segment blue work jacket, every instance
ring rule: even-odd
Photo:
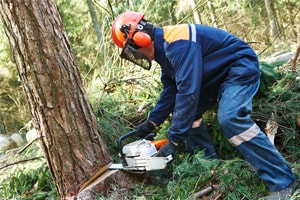
[[[238,85],[247,85],[255,83],[260,77],[260,73],[257,55],[247,43],[233,35],[220,29],[203,25],[195,24],[182,24],[180,25],[168,26],[160,28],[156,27],[154,31],[154,38],[155,60],[162,68],[161,80],[163,84],[163,90],[156,105],[150,114],[148,119],[159,125],[172,113],[172,124],[169,130],[169,139],[175,142],[182,142],[185,138],[187,133],[192,126],[194,120],[198,119],[207,110],[221,98],[222,91],[227,87]]]

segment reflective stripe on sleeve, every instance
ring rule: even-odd
[[[229,141],[232,145],[236,147],[237,146],[238,146],[244,142],[246,142],[252,139],[260,132],[260,128],[255,124],[254,125],[245,131],[229,139]]]
[[[196,42],[196,28],[194,24],[190,24],[191,30],[191,40],[194,42]]]

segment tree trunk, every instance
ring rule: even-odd
[[[103,42],[102,37],[101,29],[100,25],[98,21],[96,12],[93,1],[91,0],[87,0],[87,2],[89,9],[90,14],[95,30],[97,38],[98,43],[100,47],[103,47]],[[103,50],[105,48],[101,49]]]
[[[210,13],[212,22],[212,26],[217,27],[217,23],[216,18],[215,9],[213,5],[213,1],[212,0],[208,0],[207,2],[209,10],[210,10]]]
[[[195,23],[202,24],[201,18],[199,13],[197,9],[195,0],[190,0],[190,4],[192,9]]]
[[[298,34],[295,28],[296,27],[294,18],[295,16],[293,14],[293,10],[294,8],[291,3],[290,0],[286,0],[287,8],[289,14],[290,24],[291,22],[292,31],[294,35],[294,37],[296,41],[296,43],[299,42],[300,42],[300,41],[297,41],[297,37],[298,39],[297,34]]]
[[[276,38],[278,35],[278,31],[277,26],[276,17],[273,6],[272,0],[264,0],[265,2],[266,9],[268,14],[271,31],[271,34],[273,38]]]
[[[97,122],[87,98],[78,69],[74,60],[69,41],[56,6],[55,0],[46,0],[42,1],[34,0],[0,0],[0,13],[11,47],[26,96],[35,127],[41,137],[41,145],[59,195],[63,199],[72,199],[76,197],[84,184],[92,177],[96,174],[104,173],[112,160],[102,139],[98,131]],[[119,178],[123,179],[120,174],[111,172],[108,177],[110,177],[109,181],[102,180],[98,187],[92,186],[92,192],[86,194],[92,199],[92,194],[107,192],[110,181],[118,182]],[[85,198],[83,195],[78,196]]]
[[[242,8],[240,0],[236,0],[237,10],[238,14],[241,19],[242,15],[242,12],[241,9],[242,11],[241,6]]]
[[[0,134],[6,134],[5,127],[2,119],[2,115],[0,111]]]

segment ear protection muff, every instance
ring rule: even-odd
[[[151,45],[152,41],[151,36],[148,34],[144,32],[138,31],[133,35],[133,39],[132,37],[134,43],[138,46],[143,48],[148,46]]]

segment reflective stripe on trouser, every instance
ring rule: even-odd
[[[259,87],[259,82],[252,85],[242,86],[233,86],[225,89],[222,94],[219,104],[218,116],[219,122],[225,135],[233,145],[253,167],[259,176],[261,178],[266,181],[271,191],[278,191],[283,189],[290,185],[294,181],[295,177],[287,163],[278,151],[256,124],[251,118],[252,106],[252,100]]]

